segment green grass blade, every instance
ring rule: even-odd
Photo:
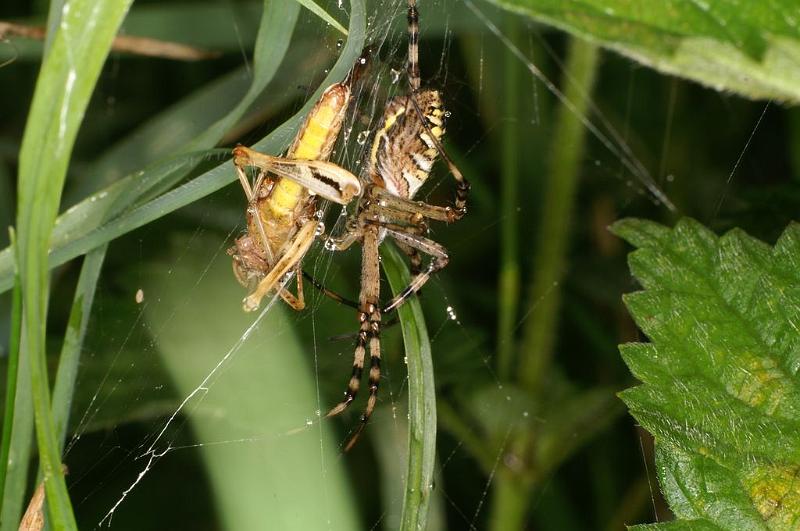
[[[103,245],[98,247],[85,256],[73,301],[66,333],[62,347],[58,368],[53,388],[52,409],[60,449],[62,452],[67,431],[68,421],[85,333],[90,315],[97,283],[108,246]]]
[[[2,512],[5,500],[4,494],[6,485],[12,436],[12,431],[15,414],[15,405],[19,368],[20,339],[22,320],[21,286],[19,277],[17,273],[12,296],[11,323],[8,359],[6,367],[7,377],[5,401],[2,431],[2,440],[0,444],[0,516]],[[13,235],[11,239],[13,245]]]
[[[495,4],[605,46],[632,59],[663,72],[688,78],[720,91],[733,91],[745,97],[800,103],[800,35],[797,22],[800,18],[800,5],[794,0],[777,0],[741,3],[729,0],[708,0],[694,2],[683,0],[668,0],[644,3],[625,0],[580,0],[569,2],[558,0],[492,0]]]
[[[12,193],[13,187],[12,183],[13,177],[8,165],[5,161],[0,160],[0,241],[4,245],[11,242],[7,233],[3,233],[3,227],[12,227],[15,211],[14,210],[14,194]],[[9,245],[9,249],[12,247]]]
[[[64,4],[67,0],[51,0],[49,4],[47,20],[47,28],[44,46],[44,56],[48,53],[52,46],[54,37],[57,33],[61,18]]]
[[[316,15],[321,19],[341,33],[346,36],[348,33],[346,29],[324,9],[312,0],[297,0],[297,2]]]
[[[137,186],[136,180],[141,181],[150,175],[147,171],[130,177],[124,185],[114,185],[83,202],[76,210],[66,212],[61,216],[54,236],[53,247],[49,264],[51,268],[61,264],[136,228],[161,217],[220,189],[235,180],[235,173],[231,163],[224,163],[171,191],[135,209],[131,210],[96,229],[109,214],[110,204],[121,196],[130,203],[130,186]],[[363,49],[366,36],[366,16],[363,2],[355,1],[351,3],[350,36],[337,62],[319,88],[301,110],[252,147],[266,153],[277,154],[290,142],[302,120],[326,87],[345,76]],[[156,165],[152,171],[160,172],[154,180],[166,178],[170,173],[179,171],[181,165],[191,166],[192,158],[198,154],[187,154]],[[0,251],[0,292],[7,290],[13,285],[13,270],[10,249]]]
[[[131,177],[126,177],[144,168],[146,174],[151,174],[147,169],[160,160],[172,158],[176,154],[185,152],[185,146],[199,134],[209,128],[221,117],[230,112],[247,93],[252,80],[243,66],[205,85],[167,109],[151,118],[127,136],[100,154],[85,171],[87,184],[76,183],[71,187],[64,203],[72,205],[86,198],[90,194]]]
[[[170,374],[177,396],[190,398],[188,404],[177,406],[192,425],[199,451],[212,484],[219,528],[234,530],[267,529],[314,529],[345,530],[358,529],[357,496],[348,483],[346,461],[338,457],[338,439],[330,422],[311,422],[320,406],[308,349],[302,343],[292,322],[296,315],[278,301],[260,320],[258,314],[242,312],[240,298],[232,294],[233,282],[228,255],[216,252],[224,242],[210,235],[192,236],[175,237],[163,262],[150,266],[143,288],[145,293],[157,293],[162,303],[144,305],[144,317],[154,335],[162,363]],[[183,421],[176,420],[155,448],[156,452],[168,449]]]
[[[426,529],[432,491],[436,449],[436,432],[437,426],[434,376],[430,345],[421,306],[417,298],[413,296],[397,310],[401,324],[407,361],[409,405],[409,456],[400,529],[406,531]],[[392,246],[384,245],[382,264],[393,292],[398,294],[409,282],[408,271],[398,251]]]
[[[377,426],[369,432],[379,469],[381,502],[383,512],[380,525],[385,529],[399,529],[402,515],[402,506],[397,503],[403,496],[407,485],[399,479],[405,477],[408,469],[407,449],[408,441],[408,415],[404,404],[395,401],[390,408],[384,407],[376,414],[392,416],[392,429]],[[443,531],[447,530],[444,491],[435,488],[430,494],[431,498],[425,531]],[[433,476],[436,483],[441,485],[441,467],[438,463]]]
[[[31,378],[36,430],[41,464],[45,479],[49,521],[53,529],[75,529],[76,525],[61,468],[60,453],[51,412],[47,371],[45,338],[48,294],[48,250],[70,156],[79,126],[112,41],[130,4],[130,0],[115,2],[98,2],[87,0],[72,0],[62,10],[58,30],[52,38],[52,45],[39,74],[20,150],[18,215],[19,261],[23,299],[26,352],[30,360]]]
[[[130,174],[179,153],[184,153],[189,142],[216,123],[238,106],[250,89],[253,80],[246,66],[242,66],[205,85],[144,123],[134,131],[102,153],[85,171],[86,176],[70,188],[70,194],[65,199],[65,204],[73,204],[93,193],[118,181]],[[250,115],[257,106],[256,119],[272,117],[282,110],[296,95],[289,87],[289,79],[293,79],[302,74],[303,59],[313,52],[309,43],[294,43],[287,51],[280,69],[271,82],[268,90],[263,87],[259,95],[239,122],[251,119]],[[214,140],[223,142],[239,124],[225,130],[220,127],[221,136]]]
[[[68,242],[81,238],[125,208],[141,194],[145,193],[158,184],[187,172],[203,158],[209,156],[209,151],[201,154],[186,154],[152,165],[148,169],[132,174],[109,186],[69,209],[58,217],[51,239],[51,247],[55,250],[62,249]],[[14,260],[10,247],[0,251],[0,292],[7,290],[13,285]],[[51,268],[62,264],[66,261],[81,254],[74,254],[60,261],[51,253],[49,264]],[[85,248],[84,253],[105,242],[104,241]],[[219,152],[228,154],[226,149]]]
[[[0,531],[16,531],[23,512],[24,497],[26,492],[29,465],[33,436],[33,418],[32,401],[30,393],[30,376],[27,357],[20,359],[22,314],[21,283],[17,273],[12,296],[11,325],[9,333],[9,352],[6,366],[7,376],[2,438],[0,450],[0,525]],[[9,240],[13,247],[16,239],[13,229],[9,229]]]
[[[257,36],[258,27],[253,22],[260,20],[263,10],[263,1],[229,2],[201,1],[191,2],[163,2],[144,4],[134,4],[122,27],[123,34],[176,42],[218,52],[232,52],[239,53],[242,48],[251,49]]]
[[[279,67],[282,59],[288,50],[291,38],[299,13],[299,6],[293,2],[274,2],[266,0],[264,4],[264,12],[261,18],[259,33],[256,40],[253,58],[253,81],[247,93],[234,109],[184,147],[184,152],[196,151],[212,147],[222,136],[226,131],[238,121],[247,110],[251,104],[273,78]]]
[[[238,100],[237,106],[214,123],[203,128],[200,134],[175,152],[176,156],[152,167],[151,171],[138,172],[112,185],[107,189],[86,200],[79,211],[66,212],[59,221],[52,243],[58,249],[60,234],[72,234],[72,238],[80,237],[104,221],[116,216],[152,188],[171,182],[176,182],[193,167],[193,159],[197,159],[197,155],[190,155],[191,151],[207,149],[217,143],[231,126],[236,123],[273,78],[284,55],[288,49],[299,8],[295,3],[269,2],[261,22],[253,64],[253,80],[246,94]],[[11,255],[9,250],[4,250],[0,255],[0,291],[10,288]],[[93,240],[94,244],[88,247],[82,247],[82,252],[68,258],[72,258],[108,241]],[[232,177],[223,184],[233,181]]]
[[[26,501],[25,497],[28,492],[27,485],[29,474],[29,467],[33,446],[33,412],[29,357],[24,355],[25,350],[25,336],[20,336],[20,350],[22,354],[19,360],[16,395],[14,401],[14,414],[10,445],[10,460],[4,464],[6,471],[5,488],[2,509],[0,513],[0,531],[17,531]]]

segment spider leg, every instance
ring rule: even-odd
[[[302,276],[314,286],[319,291],[326,296],[339,303],[353,308],[357,310],[360,308],[358,303],[349,299],[330,289],[305,270],[302,270]],[[418,250],[401,242],[398,241],[398,247],[409,257],[412,276],[418,274],[421,270],[421,256]],[[349,234],[337,241],[349,241],[344,248],[345,249],[358,239],[355,234]],[[420,227],[416,226],[410,226],[403,229],[407,231],[414,231],[415,235],[426,229],[424,225]],[[334,250],[343,250],[338,245],[334,244]],[[332,237],[329,241],[335,241]],[[301,272],[298,270],[298,278]]]
[[[407,18],[408,26],[408,41],[407,74],[409,84],[411,91],[410,100],[416,112],[430,139],[447,165],[456,182],[455,212],[456,220],[461,218],[466,212],[466,201],[470,187],[469,183],[458,168],[452,161],[437,138],[431,131],[427,120],[419,106],[416,97],[421,85],[419,65],[419,14],[416,4],[416,0],[408,0]]]
[[[398,242],[428,255],[433,258],[427,268],[413,276],[409,284],[384,307],[382,311],[386,313],[393,311],[412,295],[421,289],[431,276],[446,266],[449,261],[447,250],[440,244],[423,236],[383,226],[386,233]]]
[[[397,240],[395,242],[397,246],[409,259],[411,276],[417,276],[422,270],[422,258],[419,250],[404,243]]]
[[[421,201],[416,201],[397,196],[382,187],[375,186],[369,191],[374,199],[367,208],[373,209],[381,216],[416,224],[420,223],[422,218],[449,223],[461,219],[459,214],[454,208],[428,204]]]
[[[348,228],[342,236],[336,237],[324,235],[325,247],[327,250],[339,252],[349,249],[352,245],[360,240],[362,236],[361,231],[356,223]],[[346,298],[327,288],[318,281],[309,273],[303,270],[303,276],[312,283],[312,285],[325,295],[338,302],[356,309],[357,311],[361,308],[359,304]]]
[[[417,91],[420,87],[420,74],[418,61],[419,51],[418,43],[419,39],[419,14],[416,5],[416,0],[408,0],[407,18],[408,44],[407,71],[408,80],[411,87],[412,91]]]
[[[397,246],[409,259],[411,276],[413,277],[419,274],[422,270],[422,257],[420,250],[399,240],[394,240]],[[428,231],[427,225],[424,220],[414,219],[410,220],[413,224],[406,226],[396,226],[393,224],[385,222],[381,223],[384,227],[391,228],[410,234],[419,235],[426,235]]]
[[[358,338],[358,333],[348,333],[346,334],[341,334],[327,337],[327,340],[331,342],[350,340],[354,340]],[[399,317],[395,316],[385,322],[382,322],[382,330],[387,329],[396,325],[400,322]]]
[[[355,230],[353,231],[347,231],[342,237],[329,237],[325,239],[325,245],[326,249],[334,251],[344,251],[346,250],[360,239],[360,235],[359,231]]]
[[[303,270],[302,275],[307,280],[319,291],[326,296],[341,304],[348,306],[357,310],[361,307],[354,301],[350,300],[331,290],[326,287],[309,273]]]
[[[359,314],[360,328],[354,355],[353,371],[345,395],[345,399],[329,411],[327,417],[337,415],[346,409],[353,401],[359,389],[367,348],[369,348],[370,360],[369,381],[369,395],[367,404],[360,418],[360,425],[351,436],[345,446],[345,452],[352,448],[368,421],[375,408],[380,380],[380,341],[381,311],[379,305],[380,279],[379,260],[379,227],[368,225],[363,227],[362,256],[362,266],[361,270],[362,284],[359,300],[360,309]]]

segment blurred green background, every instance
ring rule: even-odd
[[[446,149],[473,184],[469,214],[454,226],[432,226],[432,236],[450,250],[451,264],[426,285],[421,298],[432,343],[439,415],[438,464],[429,529],[622,529],[625,524],[669,519],[652,472],[652,440],[632,422],[614,393],[635,383],[618,356],[617,344],[642,339],[621,303],[621,294],[636,289],[625,264],[626,247],[605,228],[619,217],[640,216],[671,224],[680,216],[692,216],[719,233],[736,226],[771,243],[795,214],[800,195],[800,113],[781,104],[747,100],[654,72],[617,55],[570,39],[568,35],[478,2],[484,21],[462,3],[421,3],[421,67],[424,83],[441,88],[450,113]],[[118,529],[396,529],[401,506],[406,438],[406,382],[402,339],[397,326],[385,329],[382,348],[386,367],[379,406],[360,444],[344,456],[340,446],[359,418],[361,400],[339,419],[320,422],[318,415],[337,402],[351,371],[352,339],[330,338],[356,332],[356,313],[307,289],[309,308],[298,315],[277,304],[251,333],[254,318],[239,309],[244,292],[233,277],[225,250],[243,229],[244,197],[237,183],[111,242],[83,347],[67,445],[68,484],[80,528],[94,528],[123,495],[111,523]],[[261,5],[251,2],[141,2],[136,2],[124,26],[126,33],[180,42],[221,53],[214,59],[186,62],[113,53],[104,68],[77,141],[64,192],[64,209],[128,174],[168,155],[231,110],[247,88]],[[278,75],[218,145],[254,144],[301,107],[334,63],[345,37],[303,9]],[[367,132],[374,125],[405,61],[404,2],[369,3],[369,41],[379,44],[346,136],[334,159],[357,172]],[[0,42],[1,57],[13,60],[0,69],[0,226],[13,225],[17,155],[42,51],[34,41]],[[317,246],[305,260],[306,268],[330,288],[357,298],[359,249],[337,256]],[[78,259],[53,271],[48,330],[54,371],[80,267]],[[41,25],[47,13],[46,3],[6,0],[0,18]],[[442,164],[421,197],[439,205],[450,201],[453,185]],[[628,148],[676,209],[670,210],[618,154]],[[509,41],[568,97],[569,107],[552,94],[509,49]],[[616,132],[613,152],[570,112],[573,105],[609,138]],[[0,341],[5,361],[10,296],[0,295]],[[348,10],[332,2],[321,5],[346,26]],[[328,230],[339,230],[338,208],[329,208]],[[193,171],[197,175],[219,162],[214,154]],[[494,23],[508,42],[501,42],[488,26]],[[144,469],[148,473],[127,493]]]

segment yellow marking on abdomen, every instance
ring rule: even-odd
[[[301,199],[303,195],[305,188],[299,184],[285,178],[281,178],[275,185],[267,202],[270,210],[275,217],[285,217],[291,214]]]
[[[317,104],[310,112],[309,117],[293,146],[287,154],[288,158],[307,160],[325,160],[329,157],[333,142],[338,133],[341,118],[347,98],[348,91],[343,85],[335,85],[328,88]],[[291,214],[303,197],[305,188],[297,183],[286,178],[281,178],[276,182],[267,204],[272,214],[277,217],[285,217]]]
[[[302,133],[301,137],[296,149],[289,156],[292,158],[308,160],[314,160],[319,158],[322,152],[324,147],[329,141],[331,130],[337,119],[339,114],[338,109],[333,109],[329,106],[326,106],[314,115]]]

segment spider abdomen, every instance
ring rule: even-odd
[[[374,139],[370,156],[369,174],[373,182],[396,196],[408,199],[412,198],[428,177],[438,154],[437,146],[444,134],[444,112],[439,91],[426,89],[415,94],[398,96],[391,100],[387,106]]]

